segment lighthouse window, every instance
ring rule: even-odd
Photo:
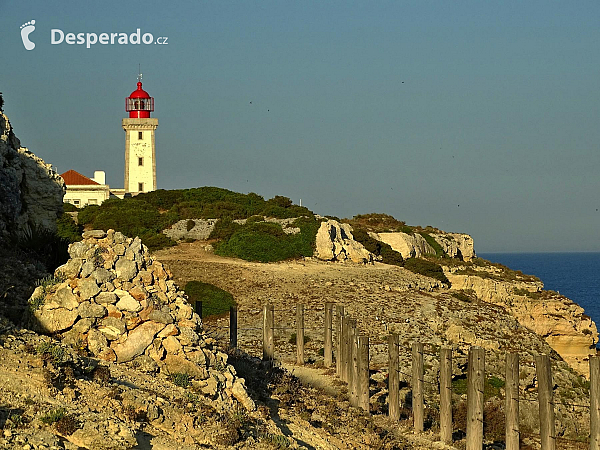
[[[143,110],[145,109],[145,105],[144,101],[140,101],[140,109]]]
[[[141,192],[143,191],[143,183],[138,183],[138,191]]]
[[[143,166],[143,157],[138,157],[138,166]]]
[[[143,138],[143,132],[139,131],[138,134],[138,140],[142,140]]]

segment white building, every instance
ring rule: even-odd
[[[102,171],[94,171],[94,178],[89,178],[73,170],[69,170],[61,175],[65,183],[67,189],[63,201],[70,203],[77,207],[83,207],[89,205],[99,205],[110,197],[110,192],[109,187],[105,182],[105,173]]]
[[[101,171],[96,171],[93,178],[88,178],[73,170],[68,171],[61,175],[65,182],[67,188],[64,201],[71,203],[78,207],[83,207],[89,204],[100,204],[111,196],[122,198],[127,195],[135,195],[156,190],[156,164],[155,131],[158,125],[158,119],[149,117],[154,108],[154,98],[142,89],[141,74],[138,79],[137,88],[126,100],[126,110],[129,114],[129,118],[122,119],[122,127],[126,133],[125,146],[125,166],[124,189],[110,189],[105,182],[105,173]]]

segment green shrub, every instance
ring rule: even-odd
[[[25,252],[35,254],[38,260],[43,263],[48,272],[52,272],[61,265],[67,262],[69,258],[68,249],[70,242],[52,231],[33,225],[28,224],[21,230],[13,234],[9,237],[9,244]]]
[[[82,236],[83,228],[75,223],[71,215],[65,212],[61,216],[57,221],[57,235],[61,238],[71,243],[76,242],[82,240]]]
[[[286,234],[278,223],[254,222],[247,223],[234,232],[228,239],[217,244],[214,252],[222,256],[236,257],[250,261],[267,262],[273,262],[305,256],[313,256],[316,233],[320,224],[315,218],[303,217],[294,221],[290,226],[300,228],[300,232],[296,234]]]
[[[431,236],[427,233],[425,232],[421,232],[419,233],[426,241],[435,251],[435,255],[439,258],[443,258],[448,256],[444,251],[439,243]]]
[[[188,232],[192,230],[195,226],[196,225],[194,220],[189,219],[186,223],[186,229]]]
[[[209,239],[215,239],[228,240],[234,233],[242,228],[242,225],[235,222],[229,218],[225,218],[217,221],[214,227],[209,236]]]
[[[45,424],[49,425],[53,424],[57,422],[61,419],[66,416],[66,410],[63,408],[58,408],[50,411],[44,415],[40,417],[40,420]]]
[[[112,228],[131,237],[139,236],[143,243],[151,250],[155,250],[174,245],[174,241],[162,234],[162,230],[172,224],[173,216],[161,214],[156,207],[134,197],[122,200],[118,199],[109,199],[100,206],[91,205],[84,208],[78,215],[79,223],[97,229],[107,230]]]
[[[175,385],[180,387],[185,388],[189,387],[191,383],[190,380],[190,376],[186,373],[171,373],[170,376],[171,380]]]
[[[45,358],[51,359],[54,363],[59,365],[64,364],[67,360],[67,352],[64,348],[57,344],[54,344],[50,342],[45,342],[36,347],[36,353],[41,356]]]
[[[271,233],[266,233],[262,230],[250,229],[242,229],[232,235],[228,241],[216,244],[215,253],[222,256],[237,257],[248,261],[269,262],[275,262],[293,258],[299,256],[296,251],[293,245],[283,237],[279,237]]]
[[[445,275],[441,266],[433,262],[418,258],[410,258],[404,261],[404,267],[414,273],[420,274],[426,276],[436,279],[446,284],[450,285],[449,281]]]
[[[63,205],[63,211],[66,212],[77,212],[79,211],[77,207],[74,205],[70,203],[64,202]]]
[[[217,315],[228,313],[231,307],[236,305],[235,301],[232,294],[211,284],[198,281],[191,281],[186,284],[184,290],[188,297],[190,302],[194,304],[200,300],[202,303],[202,317]]]

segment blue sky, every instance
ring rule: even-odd
[[[452,2],[350,2],[228,1],[130,2],[32,1],[0,0],[0,47],[2,51],[0,90],[4,93],[5,109],[22,143],[63,172],[71,168],[91,177],[94,170],[106,170],[109,185],[123,187],[124,153],[124,98],[135,89],[138,62],[142,67],[144,87],[155,99],[158,186],[167,189],[212,185],[270,197],[283,194],[319,213],[344,217],[371,212],[386,212],[412,225],[428,225],[473,235],[476,251],[600,251],[599,145],[600,3],[544,1]],[[51,28],[73,33],[136,32],[168,37],[168,45],[51,45]],[[37,27],[30,35],[36,49],[27,52],[21,42],[20,25],[34,19]]]

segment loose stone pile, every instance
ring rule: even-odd
[[[32,325],[42,332],[56,334],[66,342],[88,351],[96,357],[107,362],[130,363],[145,371],[163,371],[169,374],[185,374],[199,381],[202,392],[212,397],[234,397],[248,409],[254,409],[255,405],[246,392],[243,378],[237,378],[234,368],[227,364],[227,355],[213,348],[215,341],[202,335],[201,319],[187,301],[184,293],[176,286],[169,273],[159,261],[153,260],[139,238],[127,238],[121,232],[95,230],[85,232],[82,240],[69,246],[70,261],[56,270],[54,279],[36,288],[29,302],[32,308]]]

